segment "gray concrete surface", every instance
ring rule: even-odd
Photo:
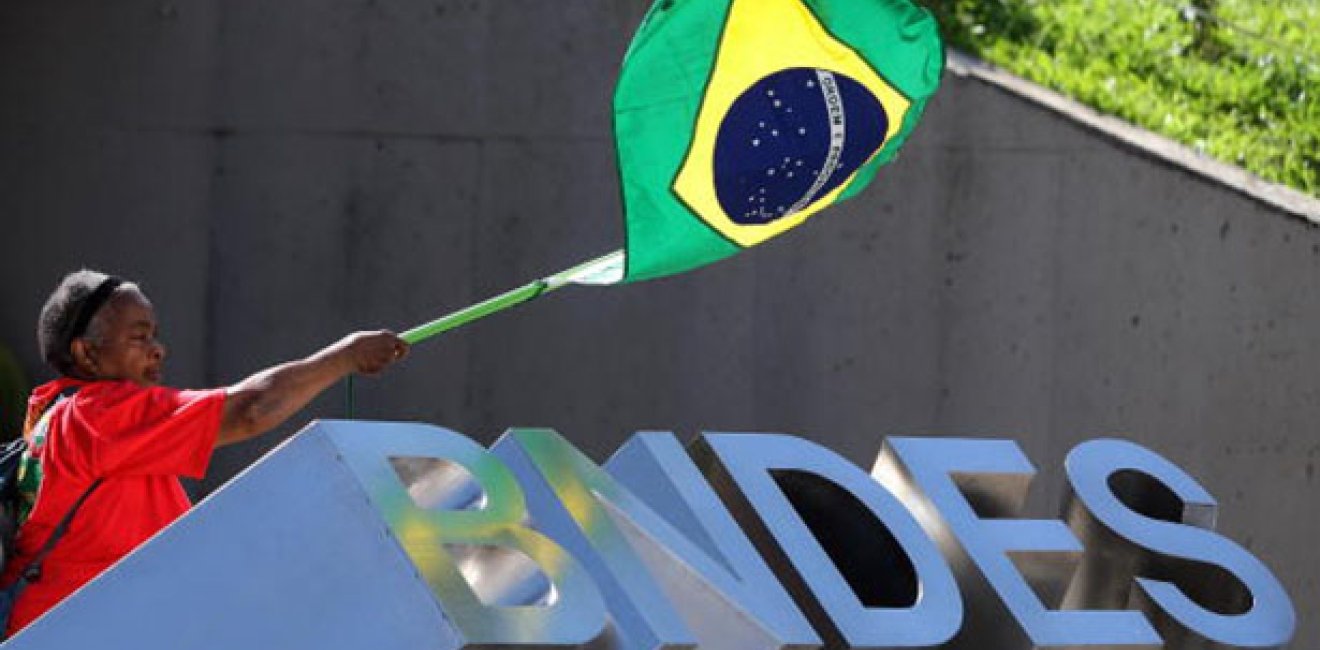
[[[834,210],[793,234],[723,263],[677,278],[621,288],[570,290],[419,347],[396,373],[358,383],[357,416],[441,423],[487,442],[513,425],[553,426],[602,459],[634,430],[760,430],[805,434],[869,466],[885,434],[977,435],[1018,438],[1041,469],[1031,511],[1049,517],[1057,507],[1062,457],[1078,440],[1122,434],[1162,452],[1200,478],[1222,502],[1221,530],[1255,552],[1283,578],[1302,615],[1296,648],[1320,647],[1320,561],[1314,553],[1320,455],[1320,290],[1320,231],[1313,224],[978,78],[950,76],[905,152],[860,199]],[[36,377],[45,378],[32,343],[35,314],[61,273],[85,264],[141,279],[157,304],[172,351],[170,382],[213,386],[316,348],[355,327],[408,326],[618,246],[621,235],[608,106],[617,63],[645,7],[642,0],[474,1],[115,2],[18,0],[0,6],[0,317],[0,337]],[[278,433],[218,454],[202,491],[215,486],[312,417],[344,415],[344,393],[335,390]]]

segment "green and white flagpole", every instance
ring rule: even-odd
[[[578,265],[566,270],[537,280],[481,302],[412,328],[402,333],[400,338],[412,345],[512,307],[524,303],[571,284],[590,285],[605,285],[618,283],[623,277],[624,250],[620,250]]]
[[[616,284],[623,279],[625,254],[622,249],[601,257],[585,262],[558,273],[541,278],[522,286],[412,328],[400,334],[401,338],[411,346],[467,324],[530,301],[568,285],[605,285]],[[346,409],[349,420],[353,417],[354,405],[353,375],[348,375],[346,387]]]

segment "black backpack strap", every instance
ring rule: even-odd
[[[69,510],[56,526],[32,560],[22,571],[20,581],[26,583],[34,582],[40,579],[44,560],[59,540],[66,532],[72,520],[85,501],[100,485],[103,479],[98,478],[82,493]],[[73,385],[67,387],[46,405],[43,415],[53,409],[55,405],[73,397],[80,389],[82,385]]]
[[[98,478],[81,495],[51,533],[41,548],[35,555],[33,559],[21,572],[22,580],[28,583],[35,582],[40,579],[44,560],[62,536],[67,532],[67,528],[78,511],[87,499],[101,484],[104,479]]]

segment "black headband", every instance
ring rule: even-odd
[[[76,317],[72,320],[65,339],[66,343],[71,342],[85,333],[92,319],[96,313],[108,300],[118,287],[124,283],[123,279],[113,276],[107,276],[87,298],[80,307]]]

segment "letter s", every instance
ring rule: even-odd
[[[1104,439],[1082,443],[1068,455],[1065,467],[1071,491],[1064,503],[1067,521],[1088,551],[1065,599],[1065,608],[1141,608],[1160,632],[1167,648],[1281,648],[1293,637],[1297,619],[1291,600],[1273,573],[1251,553],[1214,531],[1216,503],[1209,493],[1184,471],[1160,455],[1128,441]]]

